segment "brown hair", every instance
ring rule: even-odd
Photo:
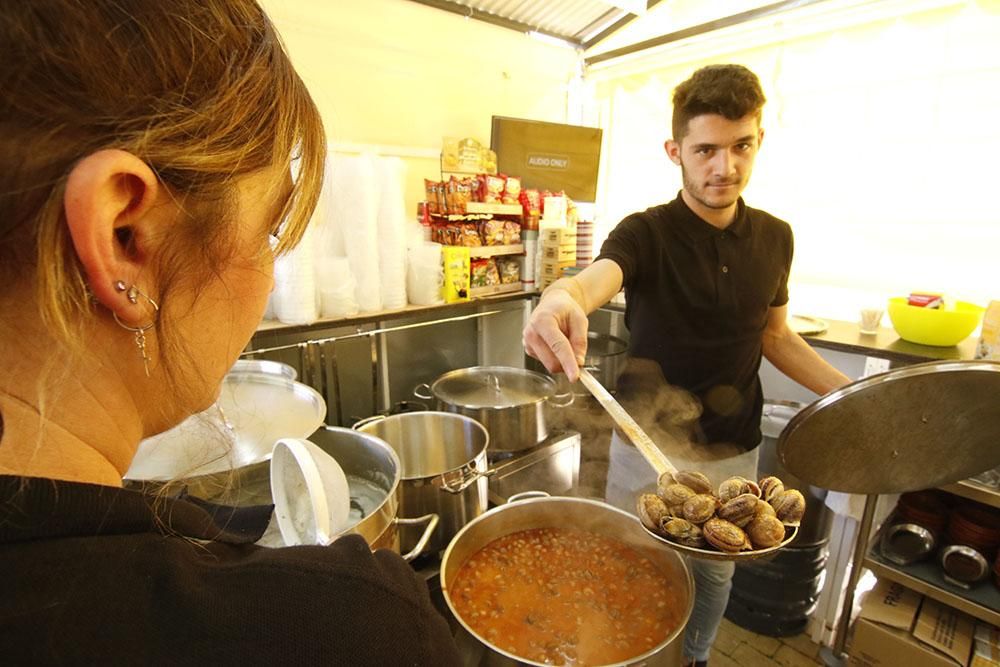
[[[160,301],[169,300],[171,287],[203,281],[231,258],[235,180],[267,168],[284,166],[286,175],[294,157],[298,157],[298,175],[277,219],[285,221],[278,251],[286,251],[299,241],[319,195],[325,157],[325,136],[317,109],[290,62],[271,22],[254,0],[35,0],[4,3],[0,18],[0,297],[13,286],[34,283],[41,319],[71,347],[81,322],[91,314],[84,275],[74,252],[62,211],[66,177],[79,159],[101,149],[114,148],[131,152],[146,162],[187,214],[171,232],[157,271]],[[163,322],[156,323],[162,353],[168,342]]]
[[[673,93],[672,133],[675,141],[681,141],[687,134],[689,121],[696,116],[707,114],[719,114],[730,120],[737,120],[751,114],[755,114],[759,126],[762,108],[766,101],[758,77],[746,67],[734,64],[721,64],[703,67],[694,72],[691,77],[677,86]]]

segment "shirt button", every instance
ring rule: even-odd
[[[728,267],[729,266],[723,265],[721,270],[722,270],[723,273],[728,273],[729,270]]]

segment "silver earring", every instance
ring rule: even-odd
[[[157,314],[159,310],[158,304],[151,298],[142,292],[134,284],[126,289],[126,284],[121,279],[115,282],[115,289],[119,292],[127,291],[127,298],[132,303],[136,305],[140,296],[146,300],[152,307],[154,311],[154,316],[152,321],[148,324],[137,327],[131,327],[121,322],[116,312],[112,311],[113,317],[116,323],[121,327],[134,333],[136,345],[139,349],[143,362],[145,372],[148,378],[150,374],[148,365],[150,360],[147,353],[145,332],[152,328],[155,324]]]

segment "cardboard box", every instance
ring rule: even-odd
[[[562,262],[555,260],[543,259],[541,265],[540,278],[554,280],[562,277],[563,271],[566,268],[575,266],[575,261]]]
[[[921,608],[913,634],[916,639],[950,657],[959,665],[967,665],[971,653],[975,621],[965,614],[929,598],[925,598]]]
[[[555,260],[560,263],[570,262],[575,263],[577,254],[575,245],[570,247],[554,245],[543,243],[542,249],[543,259],[550,260]]]
[[[539,231],[539,237],[543,245],[553,245],[570,248],[568,247],[576,248],[577,240],[577,234],[576,229],[565,226],[542,226]]]
[[[1000,667],[1000,628],[981,622],[977,622],[974,634],[974,642],[969,667]]]
[[[849,664],[855,667],[964,667],[971,651],[972,623],[970,618],[930,600],[925,600],[921,595],[898,584],[883,579],[864,598],[859,618],[855,624],[849,656]],[[956,658],[964,649],[966,654],[960,661]],[[914,636],[918,631],[923,639]],[[927,612],[921,610],[927,604]]]

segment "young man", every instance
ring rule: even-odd
[[[668,383],[685,389],[700,400],[702,413],[696,426],[696,448],[707,451],[706,459],[722,458],[698,467],[717,483],[719,477],[734,474],[755,478],[763,397],[758,375],[762,355],[789,377],[821,395],[851,381],[827,363],[787,325],[787,282],[792,259],[792,233],[788,224],[764,212],[746,206],[740,195],[748,182],[764,133],[760,123],[764,97],[757,75],[740,65],[713,65],[700,69],[673,91],[672,138],[665,143],[666,155],[682,169],[683,187],[675,200],[626,217],[609,236],[595,262],[575,277],[557,281],[545,291],[524,332],[524,348],[553,372],[563,371],[574,382],[586,350],[587,316],[625,287],[631,357],[656,361]],[[734,567],[731,562],[691,560],[696,583],[696,603],[685,637],[685,658],[698,666],[705,665],[728,599]],[[625,468],[631,481],[630,495],[648,482],[649,466],[615,464],[626,448],[613,440],[609,476]],[[609,478],[608,500],[612,501],[614,482]]]

